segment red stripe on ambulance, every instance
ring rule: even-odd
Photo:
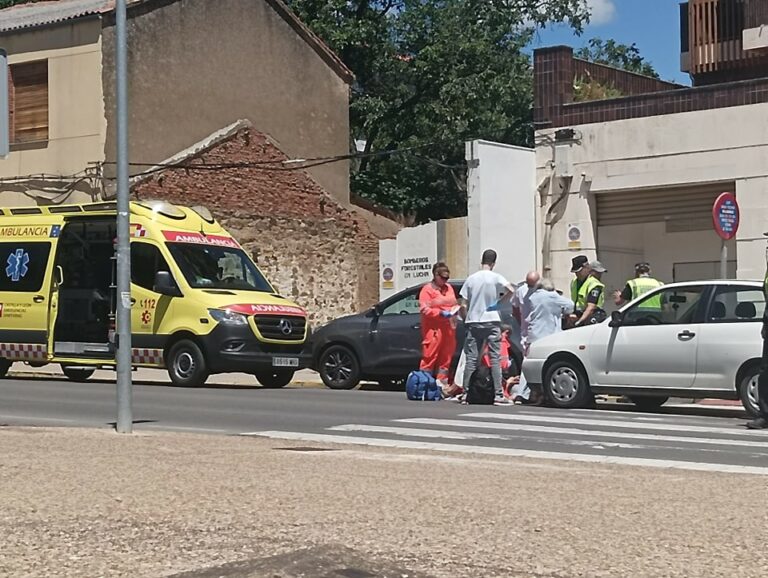
[[[301,308],[296,306],[256,304],[234,304],[223,307],[225,309],[242,314],[251,315],[282,316],[306,316],[306,312]]]
[[[175,231],[163,231],[164,238],[170,242],[200,244],[226,247],[233,248],[240,248],[240,245],[234,239],[230,237],[211,235],[204,235],[200,233]]]

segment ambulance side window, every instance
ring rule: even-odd
[[[51,244],[47,242],[5,242],[0,244],[0,266],[3,270],[0,274],[0,291],[19,292],[36,292],[41,290],[50,254]]]
[[[168,264],[158,248],[152,244],[139,242],[131,242],[131,278],[132,282],[140,287],[153,291],[155,273],[159,271],[170,271]]]

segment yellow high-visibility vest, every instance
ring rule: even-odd
[[[629,280],[628,284],[631,290],[633,300],[653,290],[663,286],[663,283],[651,277],[640,277]],[[656,309],[660,310],[662,306],[660,293],[646,300],[642,304],[642,308]]]
[[[577,291],[575,302],[575,310],[582,312],[586,310],[587,304],[587,298],[590,292],[596,287],[601,287],[602,291],[597,303],[596,306],[602,309],[604,305],[605,289],[605,285],[594,276],[589,276]]]

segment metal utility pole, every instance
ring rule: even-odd
[[[728,279],[728,271],[727,267],[728,257],[728,248],[725,240],[723,239],[721,242],[720,272],[720,279]]]
[[[118,433],[132,433],[132,374],[130,267],[130,217],[129,194],[127,73],[127,17],[126,0],[117,0],[115,9],[116,17],[116,60],[117,140],[117,265],[116,336],[117,392],[117,417],[116,428]]]
[[[5,50],[0,47],[0,159],[6,158],[9,153],[9,143],[10,139],[9,128],[9,113],[8,90],[8,73],[7,54]]]

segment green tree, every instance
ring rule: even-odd
[[[593,38],[588,41],[587,45],[574,52],[574,56],[578,58],[592,62],[611,66],[658,79],[660,77],[651,64],[642,57],[635,43],[628,45],[622,44],[610,39],[605,41],[599,38]]]
[[[352,167],[351,186],[354,193],[423,221],[466,214],[464,140],[477,137],[521,145],[531,145],[532,70],[529,56],[525,51],[536,29],[554,22],[567,22],[578,32],[589,17],[584,0],[290,0],[289,5],[341,58],[356,75],[350,106],[352,139],[364,142],[364,156]],[[405,149],[407,153],[388,155],[388,151]]]

